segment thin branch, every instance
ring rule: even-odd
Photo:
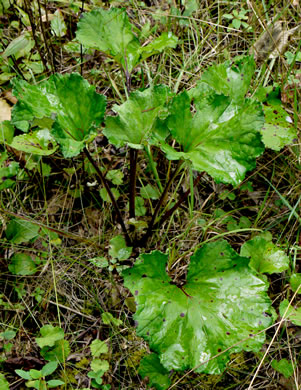
[[[145,234],[141,239],[139,242],[140,247],[141,246],[145,245],[148,239],[151,235],[153,229],[159,212],[164,202],[168,192],[174,180],[182,166],[182,162],[183,161],[179,160],[175,169],[173,173],[169,179],[159,200],[153,214],[151,221]]]
[[[138,151],[138,150],[131,148],[130,151],[130,191],[129,210],[129,214],[130,218],[135,218],[135,207],[136,187],[137,163]]]
[[[184,202],[189,195],[191,191],[190,187],[176,203],[172,208],[168,210],[160,220],[155,224],[154,228],[158,228],[160,224],[161,225],[168,219],[169,219],[176,209],[178,209],[180,205]],[[204,173],[204,172],[198,174],[194,181],[193,186],[194,187],[197,185]]]
[[[117,218],[120,224],[124,234],[128,246],[132,245],[131,244],[131,240],[129,236],[125,225],[122,216],[115,198],[105,178],[94,160],[86,147],[83,149],[89,161],[93,166],[98,176],[97,177],[99,180],[100,184],[104,186],[112,202],[112,203],[117,215]]]

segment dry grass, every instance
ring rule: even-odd
[[[0,330],[12,329],[17,332],[10,350],[2,350],[0,368],[11,384],[11,389],[24,389],[24,384],[18,380],[14,372],[15,368],[39,368],[38,361],[43,364],[34,340],[41,326],[48,324],[62,326],[71,347],[71,354],[58,373],[67,382],[66,389],[80,389],[89,386],[90,343],[97,337],[108,342],[109,351],[105,358],[110,362],[110,369],[103,379],[115,389],[147,389],[146,381],[142,381],[137,372],[140,360],[149,349],[146,343],[136,335],[128,299],[131,295],[123,286],[119,273],[95,266],[88,260],[95,257],[108,257],[109,240],[121,231],[109,204],[102,201],[93,187],[86,187],[87,173],[83,168],[81,156],[68,162],[57,155],[48,161],[52,167],[52,175],[46,179],[37,173],[29,172],[30,180],[18,180],[14,189],[0,191],[0,205],[5,211],[1,216],[1,230],[0,269],[1,297]],[[279,152],[267,151],[258,161],[256,170],[250,173],[246,180],[252,183],[253,191],[217,184],[205,174],[195,190],[193,214],[189,209],[189,203],[184,204],[150,239],[147,250],[173,248],[172,276],[177,280],[184,279],[188,258],[201,243],[223,236],[237,249],[252,235],[252,231],[229,232],[223,218],[216,216],[215,209],[220,208],[237,221],[243,216],[249,218],[254,229],[267,230],[272,233],[278,245],[291,256],[291,270],[300,271],[301,245],[299,222],[284,201],[297,210],[301,194],[300,173],[300,140]],[[191,15],[183,16],[184,6],[175,1],[149,1],[141,2],[133,1],[115,1],[111,3],[126,6],[129,16],[139,29],[148,22],[155,27],[154,36],[168,27],[181,39],[178,47],[152,59],[140,66],[132,82],[132,89],[148,86],[150,82],[167,84],[176,91],[193,87],[204,69],[214,62],[222,62],[237,55],[246,54],[272,18],[281,18],[291,29],[298,24],[301,10],[298,1],[199,1],[198,10]],[[67,25],[68,33],[62,40],[48,45],[50,55],[45,57],[48,64],[53,56],[56,69],[62,73],[82,70],[84,77],[97,86],[97,90],[108,97],[108,108],[125,98],[123,76],[117,66],[97,52],[89,51],[82,56],[62,50],[62,45],[73,38],[79,13],[63,2],[59,4]],[[284,323],[269,349],[268,354],[254,380],[252,389],[297,389],[300,384],[300,331],[290,324]],[[44,256],[44,264],[40,273],[33,276],[16,277],[7,270],[7,260],[15,248],[5,238],[5,229],[11,214],[23,215],[35,222],[58,229],[61,244],[54,244],[49,240],[17,245],[19,251],[28,251],[37,256]],[[246,352],[234,355],[226,371],[221,375],[171,373],[172,389],[232,389],[243,390],[247,389],[277,328],[273,327],[267,331],[267,344],[256,354]],[[270,60],[258,62],[255,84],[282,85],[284,105],[300,130],[300,85],[288,84],[300,70],[300,62],[289,67],[282,53],[274,62],[272,69]],[[106,145],[105,140],[99,136],[98,150],[104,153],[102,163],[128,174],[128,167],[124,162],[125,150],[117,150]],[[21,15],[15,4],[1,17],[3,42],[8,43],[21,33],[22,27],[12,28],[12,20],[20,21]],[[281,300],[290,296],[288,285],[289,272],[271,277],[270,295],[276,309]],[[271,360],[285,358],[299,362],[292,377],[287,379],[270,367]],[[222,16],[243,8],[247,10],[247,23],[253,29],[228,27],[230,22]],[[122,321],[121,327],[103,324],[100,317],[102,312],[109,312]],[[169,198],[173,200],[177,192],[184,192],[189,186],[188,174],[179,188],[171,187]],[[149,174],[144,172],[147,162],[141,153],[139,162],[141,177],[145,184],[150,182]],[[287,50],[295,53],[300,41],[300,29],[289,41]],[[158,167],[159,175],[163,178],[171,167],[159,158]],[[226,191],[236,194],[235,200],[221,199],[220,195]],[[47,13],[53,13],[58,4],[51,1],[47,6]],[[92,9],[101,2],[86,2],[85,9]],[[126,195],[122,193],[120,203],[123,210],[127,201]],[[22,58],[17,63],[16,73],[23,68]],[[9,83],[2,83],[3,91],[10,88]],[[41,301],[37,300],[37,288],[41,290]],[[42,42],[43,36],[37,31],[37,39]],[[46,46],[41,43],[41,50],[47,53]],[[22,364],[13,360],[18,357],[23,359]],[[37,4],[35,0],[30,6],[36,10]],[[38,359],[32,364],[29,358]],[[271,182],[277,193],[265,179]],[[79,197],[74,197],[77,188]]]

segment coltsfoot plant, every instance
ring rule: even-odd
[[[186,198],[182,198],[169,210],[163,213],[163,207],[172,183],[178,179],[183,171],[198,173],[192,180],[191,189],[205,172],[216,181],[237,186],[256,165],[256,158],[262,154],[266,147],[278,150],[296,138],[296,132],[274,94],[270,97],[268,88],[252,89],[252,81],[255,71],[255,63],[252,56],[241,56],[205,69],[196,87],[176,93],[165,85],[150,85],[143,89],[131,91],[131,77],[137,66],[152,55],[177,46],[177,38],[170,32],[166,32],[146,45],[142,45],[137,30],[130,22],[124,9],[113,8],[109,10],[98,9],[84,15],[78,25],[77,38],[83,46],[99,50],[118,64],[124,73],[127,99],[121,104],[113,106],[114,115],[106,114],[106,97],[100,94],[79,73],[55,74],[48,79],[34,85],[19,79],[13,80],[13,92],[18,101],[13,110],[11,122],[2,123],[1,141],[11,150],[18,150],[42,158],[60,152],[66,160],[82,154],[92,164],[96,176],[111,202],[126,240],[118,250],[126,253],[126,260],[132,248],[144,250],[155,229],[173,213]],[[275,271],[272,258],[262,263],[253,253],[275,247],[263,239],[251,241],[243,250],[242,256],[236,253],[224,239],[200,247],[191,258],[186,283],[182,286],[174,285],[165,268],[169,256],[158,251],[142,254],[133,267],[123,271],[125,284],[134,295],[137,305],[135,317],[138,323],[137,332],[149,342],[151,349],[157,353],[156,364],[162,364],[163,382],[166,370],[194,369],[198,372],[217,374],[224,370],[231,353],[242,351],[258,351],[265,340],[265,330],[273,323],[273,310],[267,292],[269,284],[262,272],[280,272],[289,266],[285,257]],[[128,212],[123,213],[111,188],[110,180],[92,156],[90,145],[100,131],[116,148],[127,147],[129,151],[130,167],[128,191]],[[143,154],[148,161],[156,186],[143,191],[144,197],[153,202],[152,214],[148,223],[138,220],[146,211],[143,197],[136,194],[138,156]],[[160,180],[153,151],[157,149],[169,160],[177,162],[167,180]],[[130,222],[137,230],[129,229]],[[16,174],[15,164],[11,169]],[[13,185],[10,181],[5,188]]]

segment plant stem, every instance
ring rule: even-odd
[[[104,186],[112,202],[112,203],[117,215],[117,218],[121,226],[128,246],[131,246],[131,240],[129,236],[125,225],[120,211],[115,198],[105,178],[94,160],[86,147],[83,149],[89,161],[93,166],[97,173],[100,184]]]
[[[130,218],[135,218],[135,204],[136,188],[136,184],[137,164],[138,150],[131,148],[130,151],[130,191],[129,210],[129,214]]]
[[[150,167],[155,177],[156,182],[161,193],[163,192],[163,188],[160,180],[156,166],[151,152],[151,148],[150,145],[146,145],[148,146],[145,146],[145,151],[148,157],[149,161]]]
[[[174,212],[186,199],[189,195],[191,191],[191,188],[189,188],[176,203],[173,207],[166,212],[162,218],[158,221],[154,227],[156,227],[157,229],[158,226],[163,224]],[[204,172],[200,173],[199,173],[193,183],[193,187],[195,187],[197,185],[204,173]]]
[[[170,177],[158,202],[153,215],[151,221],[145,234],[141,239],[138,244],[141,246],[145,245],[147,241],[150,236],[156,221],[157,216],[165,200],[167,194],[170,188],[173,181],[179,172],[182,166],[182,162],[183,161],[179,160],[175,169],[173,173]]]
[[[47,63],[41,50],[39,43],[37,39],[36,32],[36,26],[32,11],[30,7],[30,2],[27,0],[24,1],[25,10],[29,18],[30,23],[32,32],[33,40],[34,38],[36,48],[37,48],[39,54],[45,70],[47,71],[48,70],[47,65]]]

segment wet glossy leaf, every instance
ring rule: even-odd
[[[51,325],[45,325],[40,329],[41,337],[36,338],[36,342],[40,348],[42,348],[46,346],[52,347],[54,346],[56,341],[61,340],[64,338],[64,332],[62,328],[58,327],[54,327]]]
[[[94,357],[98,357],[102,354],[104,354],[108,352],[108,347],[106,343],[105,342],[98,339],[94,340],[93,340],[90,346],[92,356]]]
[[[95,87],[91,85],[77,73],[62,75],[56,74],[52,76],[47,80],[36,85],[32,85],[22,80],[14,80],[14,88],[13,92],[19,101],[15,106],[12,113],[12,122],[18,127],[24,127],[24,122],[32,121],[35,118],[40,118],[49,117],[55,120],[51,133],[60,145],[64,156],[69,157],[76,156],[91,139],[95,136],[97,127],[102,122],[106,105],[105,96],[95,93]]]
[[[245,56],[238,59],[231,65],[230,61],[226,61],[225,63],[211,66],[208,70],[204,72],[200,81],[201,83],[205,83],[218,93],[226,96],[230,96],[232,101],[237,102],[242,101],[249,89],[251,80],[254,74],[255,68],[255,62],[253,56]]]
[[[292,143],[294,139],[297,139],[297,131],[294,127],[291,120],[285,110],[280,105],[264,105],[265,123],[261,131],[263,141],[266,147],[278,151],[284,147],[284,146]]]
[[[250,258],[250,267],[256,271],[262,273],[279,273],[289,268],[289,259],[287,255],[275,245],[272,242],[272,236],[265,234],[263,235],[259,235],[248,241],[242,245],[240,255]]]
[[[137,91],[133,92],[128,100],[120,106],[114,105],[113,110],[119,115],[114,117],[110,116],[106,118],[106,127],[103,132],[110,142],[119,147],[125,144],[130,144],[130,146],[139,149],[141,149],[143,145],[150,136],[156,125],[156,120],[161,111],[163,111],[164,106],[171,95],[168,87],[162,85],[149,88],[141,92]]]
[[[294,273],[290,278],[290,285],[293,292],[294,290],[294,292],[298,290],[298,294],[301,294],[301,273]]]
[[[23,220],[19,219],[12,219],[9,223],[6,230],[6,236],[9,241],[14,244],[20,244],[24,242],[27,242],[34,238],[38,236],[39,229],[40,229],[38,225],[33,224],[28,221]]]
[[[186,91],[174,98],[170,108],[171,114],[167,120],[167,124],[173,137],[182,146],[182,151],[178,151],[170,146],[161,142],[161,147],[166,153],[168,159],[177,160],[183,158],[191,161],[194,169],[198,171],[206,171],[217,181],[237,185],[244,178],[247,171],[253,169],[256,164],[256,157],[260,155],[264,149],[259,131],[263,125],[264,118],[260,103],[246,99],[236,104],[229,96],[217,94],[203,82],[195,91],[191,93],[196,110],[195,116],[191,112],[191,99]]]
[[[29,134],[20,135],[13,138],[12,143],[11,141],[10,146],[17,150],[36,155],[47,156],[53,154],[57,149],[56,143],[54,139],[51,135],[48,129],[38,130],[33,132]]]
[[[293,375],[294,371],[294,368],[291,362],[286,359],[282,359],[279,361],[278,361],[274,359],[271,363],[271,367],[275,370],[281,374],[285,376],[285,378],[288,378]]]
[[[289,305],[289,301],[286,299],[282,301],[280,305],[279,310],[281,317],[286,317],[284,318],[292,322],[294,325],[301,326],[301,307],[296,307]]]
[[[22,276],[27,275],[33,275],[37,271],[35,262],[33,260],[30,256],[25,253],[16,253],[11,257],[9,266],[8,267],[9,271],[13,274]]]
[[[186,284],[181,288],[174,285],[165,270],[168,256],[158,251],[142,255],[132,269],[128,269],[123,272],[125,284],[135,297],[137,308],[134,318],[137,322],[137,333],[148,341],[151,349],[158,353],[161,363],[167,369],[183,370],[197,367],[195,372],[204,372],[214,374],[221,373],[229,360],[230,353],[242,351],[258,351],[265,339],[265,334],[254,335],[270,325],[272,320],[269,316],[271,306],[271,302],[266,292],[268,284],[258,276],[248,266],[248,259],[239,256],[230,246],[227,242],[222,240],[217,242],[205,245],[194,254],[191,258]]]
[[[110,244],[109,255],[112,257],[122,261],[128,259],[131,255],[132,251],[132,247],[128,247],[125,240],[122,235],[118,235],[116,236],[110,240]]]
[[[168,372],[161,364],[157,354],[153,353],[146,356],[141,360],[139,370],[139,374],[143,378],[148,377],[149,381],[149,387],[154,387],[158,390],[165,390],[170,386],[171,382],[169,378]]]
[[[138,61],[139,55],[140,42],[139,41],[132,31],[133,27],[129,21],[125,9],[112,8],[108,10],[99,8],[85,14],[79,22],[77,26],[76,36],[79,42],[85,47],[99,50],[111,57],[125,69],[131,71]]]
[[[131,72],[136,65],[150,56],[154,54],[161,53],[164,49],[176,47],[178,39],[170,32],[165,32],[145,46],[141,46],[139,40],[133,32],[136,28],[130,22],[125,9],[119,8],[112,8],[108,10],[102,9],[96,9],[89,13],[86,13],[79,22],[77,28],[76,37],[85,47],[99,50],[111,57],[122,66],[124,70]]]

